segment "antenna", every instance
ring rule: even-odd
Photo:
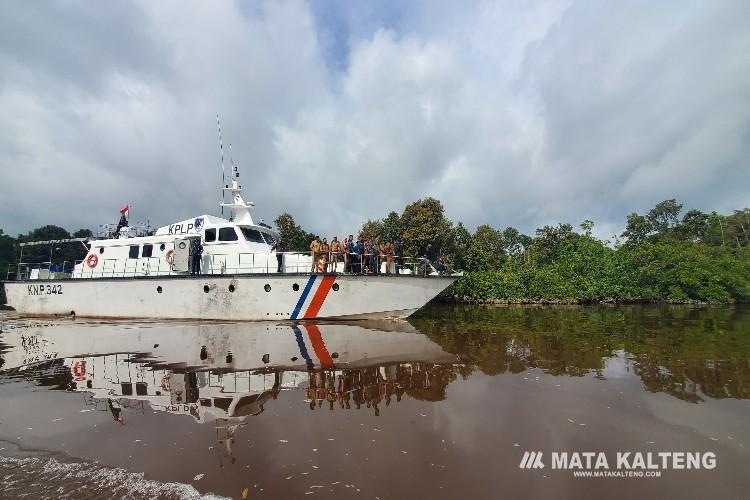
[[[230,142],[229,146],[230,154],[230,162],[232,169],[232,171],[231,176],[233,180],[238,179],[239,179],[239,174],[238,167],[234,165],[232,153],[232,145]]]
[[[230,177],[230,178],[233,182],[235,179],[235,177],[239,177],[239,174],[237,172],[237,168],[234,164],[233,159],[232,148],[232,144],[231,141],[229,145],[230,159],[231,170]],[[230,214],[230,220],[234,220],[233,212],[231,213]],[[229,183],[234,187],[236,185],[232,182]]]
[[[225,179],[225,170],[223,152],[223,146],[220,123],[219,114],[217,113],[216,117],[217,119],[217,123],[219,139],[220,150],[220,154],[222,173],[221,192],[222,198],[221,215],[224,216],[224,209],[223,205],[225,201],[224,188],[226,184]]]

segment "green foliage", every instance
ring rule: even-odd
[[[35,229],[24,235],[19,235],[17,239],[5,234],[0,229],[0,280],[4,280],[8,273],[9,267],[18,263],[20,258],[27,263],[51,263],[62,268],[70,269],[76,260],[81,260],[85,255],[87,249],[79,242],[24,247],[23,253],[18,243],[79,238],[92,238],[92,232],[87,229],[79,229],[71,236],[69,232],[61,227],[53,225],[47,225]],[[6,300],[3,288],[0,286],[0,304],[4,304]]]
[[[15,263],[18,249],[16,239],[10,236],[5,234],[0,229],[0,280],[5,280],[9,265]],[[0,304],[6,304],[6,299],[4,293],[4,288],[0,285]]]
[[[87,229],[80,229],[76,231],[72,234],[73,239],[74,238],[92,238],[93,234],[91,230]]]
[[[750,249],[737,250],[674,240],[647,243],[637,246],[627,245],[614,249],[591,237],[581,236],[564,246],[554,262],[546,265],[507,263],[500,269],[467,273],[443,294],[445,298],[475,301],[495,300],[516,302],[553,301],[563,302],[636,301],[696,302],[722,303],[750,302]]]
[[[81,243],[76,242],[55,244],[24,247],[22,253],[19,249],[19,255],[24,263],[51,263],[61,268],[70,269],[76,261],[82,260],[88,251]],[[18,242],[31,242],[69,239],[75,237],[90,237],[92,231],[80,229],[75,233],[82,236],[73,236],[64,228],[54,225],[46,225],[35,229],[24,235],[19,235]]]
[[[658,233],[664,233],[677,225],[679,214],[683,205],[679,203],[674,199],[669,199],[661,202],[648,212],[647,217],[649,223],[652,229]]]
[[[444,243],[444,252],[447,258],[448,263],[454,268],[459,269],[465,269],[467,265],[466,259],[470,251],[472,240],[472,235],[460,221],[458,224],[452,227],[450,232]]]
[[[587,236],[591,236],[594,225],[594,221],[587,219],[580,224],[581,229],[584,231],[584,235]]]
[[[480,225],[472,235],[460,222],[455,225],[444,216],[443,207],[438,200],[427,198],[408,205],[400,217],[393,211],[384,219],[368,220],[359,234],[370,239],[401,237],[406,255],[416,256],[426,253],[432,260],[443,254],[452,268],[465,271],[465,275],[440,296],[449,300],[532,302],[546,301],[567,302],[622,302],[645,301],[698,302],[750,302],[750,209],[736,211],[731,215],[707,214],[697,210],[688,210],[680,220],[683,205],[674,199],[663,200],[644,215],[633,213],[628,216],[623,245],[601,241],[592,236],[594,221],[586,220],[581,223],[582,234],[575,232],[570,224],[547,225],[536,230],[533,239],[510,226],[501,230],[486,224]]]
[[[392,211],[388,215],[382,222],[382,237],[387,241],[393,241],[396,239],[400,238],[401,231],[400,222],[400,218],[396,212]]]
[[[539,264],[548,264],[554,262],[558,255],[560,254],[562,249],[569,241],[577,236],[573,231],[570,224],[560,223],[557,227],[547,226],[536,230],[536,237],[532,244],[534,255]]]
[[[451,232],[452,223],[445,217],[443,205],[439,200],[432,198],[426,198],[410,204],[405,208],[401,217],[401,237],[405,255],[413,257],[426,255],[433,260],[440,256]]]
[[[465,268],[471,271],[499,269],[505,260],[506,251],[504,239],[502,233],[488,225],[484,224],[479,226],[472,237],[465,259],[466,259]]]
[[[296,223],[292,215],[288,213],[283,213],[275,219],[274,223],[287,251],[309,251],[310,243],[315,235],[304,230]]]
[[[368,220],[363,226],[358,233],[357,238],[363,241],[369,240],[373,242],[379,241],[383,238],[384,228],[383,221],[377,220]]]
[[[633,245],[637,245],[644,242],[652,231],[652,227],[647,218],[637,213],[632,213],[627,216],[627,222],[625,231],[623,232],[621,236],[627,239],[627,243]]]

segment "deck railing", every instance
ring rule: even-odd
[[[426,259],[413,259],[377,254],[316,254],[315,265],[311,252],[262,252],[258,253],[202,254],[200,275],[266,274],[305,274],[326,272],[353,275],[393,275],[430,276],[454,274],[450,269],[438,270]],[[175,265],[162,257],[150,257],[119,259],[99,259],[94,267],[89,267],[85,260],[65,261],[61,264],[47,262],[10,264],[7,271],[6,281],[23,280],[61,280],[75,278],[104,278],[160,276],[182,276],[190,274],[193,255],[189,256],[186,270],[175,270]],[[280,271],[277,255],[282,255]]]

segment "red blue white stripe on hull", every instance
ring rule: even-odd
[[[311,275],[308,280],[293,311],[290,316],[291,320],[316,318],[325,301],[332,286],[336,279],[336,275],[324,275],[318,284],[312,297],[310,297],[310,292],[315,287],[315,283],[319,275]],[[305,313],[300,316],[300,312],[304,309]]]

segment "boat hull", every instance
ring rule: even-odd
[[[81,317],[120,318],[247,320],[261,320],[333,318],[350,319],[405,318],[426,304],[454,281],[457,277],[370,276],[330,274],[264,275],[235,275],[171,276],[140,278],[84,279],[8,282],[4,284],[8,304],[20,314],[41,316],[74,314]]]

